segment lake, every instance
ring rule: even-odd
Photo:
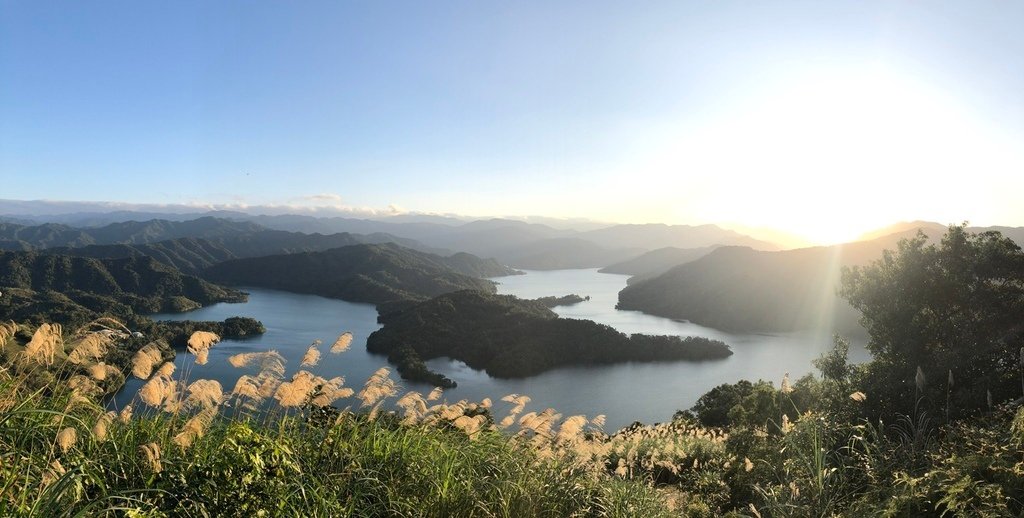
[[[638,420],[647,423],[667,421],[676,410],[688,408],[704,393],[719,384],[746,379],[766,379],[778,383],[787,371],[794,380],[813,370],[811,362],[832,347],[831,332],[809,332],[778,334],[732,334],[686,322],[615,309],[617,294],[626,284],[628,276],[598,273],[596,269],[579,270],[529,271],[525,275],[497,278],[499,292],[527,298],[574,293],[591,298],[578,304],[553,308],[562,317],[588,319],[611,326],[623,332],[707,337],[722,340],[731,346],[735,354],[726,359],[702,362],[635,363],[560,368],[527,379],[497,380],[458,361],[435,359],[426,364],[456,381],[459,387],[445,391],[446,400],[493,398],[500,417],[507,406],[497,400],[510,393],[524,394],[533,398],[526,411],[553,408],[564,414],[607,415],[607,430],[614,430]],[[247,316],[261,320],[268,330],[264,335],[244,340],[226,340],[212,348],[207,366],[192,365],[192,355],[180,354],[176,360],[179,373],[187,373],[188,379],[217,378],[229,391],[242,371],[232,368],[225,359],[235,353],[275,349],[287,359],[290,371],[296,369],[309,344],[318,339],[324,342],[322,361],[312,371],[327,378],[344,374],[348,386],[357,390],[372,372],[387,364],[386,358],[365,352],[366,337],[378,328],[374,306],[258,288],[242,288],[251,295],[245,304],[216,304],[184,314],[154,315],[157,320],[221,320],[233,316]],[[325,352],[336,337],[346,330],[356,335],[350,351],[336,356]],[[851,360],[859,362],[870,358],[861,341],[851,341]],[[132,379],[116,399],[122,404],[136,392],[142,381]],[[404,387],[429,392],[430,386],[401,380]]]

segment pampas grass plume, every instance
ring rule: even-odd
[[[77,441],[77,430],[72,427],[66,427],[57,433],[56,440],[57,444],[63,452],[67,452],[70,448],[74,446]]]
[[[319,350],[315,344],[309,347],[307,351],[304,355],[301,362],[301,366],[308,367],[312,367],[317,365],[320,360],[321,354]]]
[[[353,334],[350,332],[345,332],[339,336],[332,346],[330,350],[331,354],[337,354],[342,353],[348,350],[353,339]]]

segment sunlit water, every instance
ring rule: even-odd
[[[585,270],[529,271],[527,275],[499,278],[498,292],[527,298],[574,293],[592,297],[587,301],[554,309],[561,317],[590,319],[628,333],[706,336],[728,342],[735,354],[724,360],[697,362],[630,363],[611,365],[562,368],[524,379],[496,379],[456,361],[440,358],[427,362],[429,367],[455,380],[460,386],[445,392],[447,400],[493,398],[500,414],[505,408],[498,398],[514,392],[532,397],[528,410],[552,407],[564,414],[607,415],[607,428],[612,430],[636,421],[655,422],[668,420],[676,410],[691,407],[698,397],[718,384],[746,379],[764,379],[778,382],[786,371],[795,379],[813,369],[811,362],[832,347],[831,332],[778,334],[731,334],[685,322],[615,309],[617,294],[625,285],[628,276],[598,273],[594,268]],[[366,337],[378,328],[374,306],[271,290],[245,288],[250,294],[248,304],[216,304],[184,315],[193,320],[222,320],[231,316],[248,316],[261,320],[268,329],[264,335],[244,340],[226,340],[213,348],[206,366],[193,366],[191,355],[179,354],[177,360],[178,372],[188,372],[189,379],[210,378],[219,380],[228,391],[243,372],[230,366],[226,357],[241,352],[275,349],[285,356],[291,369],[296,369],[309,344],[318,339],[325,341],[322,361],[311,370],[325,377],[344,375],[349,386],[357,389],[374,370],[387,364],[386,358],[365,352]],[[355,333],[351,349],[340,356],[325,353],[331,343],[343,330]],[[854,341],[851,350],[851,361],[865,361],[869,356],[860,342]],[[124,404],[142,383],[132,379],[119,396],[118,404]],[[430,386],[402,381],[406,387],[429,391]],[[156,315],[161,320],[182,320],[182,314]]]

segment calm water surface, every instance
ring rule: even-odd
[[[636,363],[556,369],[530,378],[510,380],[494,379],[459,362],[440,358],[427,362],[431,369],[444,373],[460,385],[445,392],[448,400],[491,398],[496,401],[510,392],[528,395],[534,400],[527,408],[538,411],[551,406],[564,414],[607,415],[607,429],[613,430],[637,420],[648,423],[668,420],[676,410],[691,407],[698,397],[718,384],[746,379],[767,379],[777,383],[787,371],[794,379],[814,369],[810,362],[831,348],[830,332],[778,334],[731,334],[689,323],[614,308],[618,293],[626,284],[627,275],[602,274],[593,269],[581,270],[528,271],[526,275],[498,278],[498,292],[527,298],[574,293],[592,298],[576,305],[554,308],[561,317],[590,319],[628,333],[706,336],[728,342],[735,354],[724,360],[697,362]],[[317,339],[325,341],[325,350],[342,331],[352,331],[356,337],[349,352],[339,355],[324,354],[314,372],[326,377],[345,375],[348,385],[357,389],[374,370],[387,364],[386,358],[365,352],[365,338],[378,328],[374,306],[271,290],[243,288],[251,294],[247,304],[216,304],[186,314],[156,315],[160,320],[222,320],[231,316],[248,316],[261,320],[267,328],[265,335],[241,341],[227,340],[212,348],[208,365],[192,367],[191,355],[178,354],[178,370],[190,368],[189,379],[214,378],[230,389],[243,371],[232,368],[225,360],[229,356],[241,352],[275,349],[288,358],[290,369],[296,369],[308,345]],[[870,358],[860,341],[851,345],[851,361],[863,361]],[[133,379],[121,394],[134,394],[141,382]],[[429,390],[431,386],[401,381],[408,389]],[[497,403],[499,415],[505,410],[504,403]],[[120,395],[121,405],[130,396]]]

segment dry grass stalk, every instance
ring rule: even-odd
[[[300,365],[306,367],[311,367],[315,366],[319,363],[321,355],[319,350],[316,345],[311,345],[306,352],[303,357]]]
[[[68,472],[66,470],[59,461],[55,459],[49,465],[42,477],[41,483],[44,488],[50,485]]]
[[[260,372],[279,377],[284,377],[286,361],[282,355],[273,349],[265,352],[252,352],[235,354],[228,358],[229,363],[236,368],[248,367],[258,363]]]
[[[344,352],[348,350],[353,340],[353,334],[350,332],[344,332],[336,340],[331,347],[330,352],[333,354],[339,354]]]
[[[795,390],[791,386],[788,372],[786,372],[782,380],[780,389],[783,394],[790,394]]]
[[[397,393],[397,388],[394,382],[389,376],[389,369],[383,366],[372,374],[365,384],[363,389],[356,395],[362,402],[362,406],[370,406],[385,398],[393,396]]]
[[[87,369],[91,378],[97,381],[103,381],[112,378],[116,378],[120,373],[119,369],[113,366],[101,362],[96,364],[90,365]]]
[[[424,397],[417,391],[410,391],[401,397],[395,404],[403,410],[403,424],[410,425],[417,423],[428,411]]]
[[[100,415],[92,429],[92,435],[97,442],[105,442],[108,436],[108,428],[118,416],[116,412],[109,411]]]
[[[181,448],[186,449],[190,447],[195,441],[203,436],[208,429],[216,415],[217,411],[217,407],[209,407],[204,409],[186,421],[181,431],[173,437],[173,442]]]
[[[141,400],[146,404],[153,407],[158,407],[174,400],[177,389],[177,382],[160,377],[154,377],[140,388],[138,394]]]
[[[166,379],[170,379],[173,375],[175,371],[176,366],[171,360],[162,364],[157,370],[155,375]]]
[[[212,380],[200,379],[189,385],[187,389],[188,394],[184,402],[185,406],[191,408],[197,407],[202,408],[216,407],[223,401],[224,397],[222,386],[218,381]]]
[[[19,327],[14,321],[10,321],[6,322],[0,322],[0,349],[2,349],[11,338],[17,333]]]
[[[188,340],[187,345],[187,350],[191,353],[197,355],[199,351],[208,349],[220,340],[220,338],[217,334],[205,331],[195,331]]]
[[[215,333],[204,331],[196,331],[189,338],[187,346],[188,351],[196,356],[195,363],[199,365],[205,365],[208,360],[209,349],[216,343],[220,341],[220,337]]]
[[[89,400],[100,395],[103,391],[94,380],[89,377],[81,375],[74,375],[67,381],[67,386],[70,390],[73,397]]]
[[[312,405],[320,407],[325,407],[335,402],[336,400],[350,397],[354,394],[354,390],[343,386],[344,382],[344,377],[336,377],[326,381],[322,378],[317,378],[320,382],[315,396],[309,401]]]
[[[443,387],[434,387],[431,391],[426,398],[427,401],[437,401],[442,397],[443,393]]]
[[[132,405],[128,404],[121,410],[118,416],[121,422],[126,424],[130,422],[132,415]]]
[[[783,414],[781,420],[781,426],[780,426],[782,433],[786,434],[793,430],[794,426],[789,419],[787,414]]]
[[[300,406],[306,403],[310,398],[317,386],[316,377],[310,372],[302,370],[295,373],[290,381],[282,382],[278,387],[274,395],[280,406],[287,408],[296,407]]]
[[[98,333],[89,333],[80,339],[72,345],[72,350],[68,358],[69,362],[80,365],[94,362],[102,358],[106,355],[108,347],[112,340],[109,335],[105,335]]]
[[[138,350],[132,358],[132,371],[133,375],[140,379],[148,379],[151,375],[155,366],[159,364],[163,359],[163,355],[158,345],[153,341]]]
[[[57,349],[63,350],[62,327],[58,324],[51,324],[45,323],[40,325],[34,333],[30,341],[26,346],[24,352],[24,358],[29,361],[42,365],[52,366],[55,362]]]
[[[231,394],[234,396],[247,398],[257,404],[262,402],[265,398],[260,391],[260,382],[254,377],[247,375],[242,375],[236,382]]]
[[[56,438],[56,442],[62,452],[66,452],[77,443],[77,430],[72,427],[67,427],[58,432]]]
[[[559,428],[559,431],[556,437],[556,441],[563,442],[572,442],[579,439],[583,429],[588,422],[587,418],[582,415],[575,415],[564,420]]]
[[[479,435],[483,428],[483,426],[486,422],[486,417],[481,414],[471,417],[463,415],[455,419],[452,423],[455,427],[461,430],[465,433],[472,439],[476,439]]]
[[[158,473],[162,471],[161,454],[160,446],[156,442],[151,442],[139,446],[139,452],[145,462],[151,471]]]

